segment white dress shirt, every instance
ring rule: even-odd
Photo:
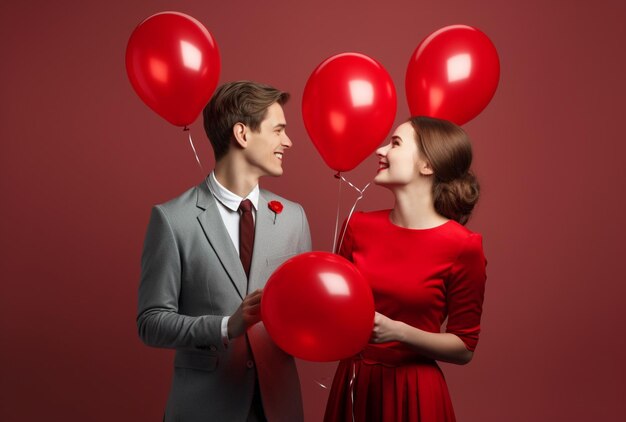
[[[244,199],[249,199],[253,205],[253,209],[252,213],[254,222],[256,219],[256,213],[258,209],[259,195],[259,188],[258,183],[251,191],[246,198],[243,198],[230,191],[218,182],[213,170],[207,178],[207,186],[217,201],[217,207],[233,244],[239,255],[239,231],[240,215],[238,211],[240,204]],[[221,331],[222,340],[225,346],[229,344],[228,331],[228,324],[229,316],[222,318]]]

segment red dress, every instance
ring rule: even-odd
[[[477,345],[486,277],[481,235],[473,233],[463,226],[451,220],[438,227],[420,230],[408,229],[394,225],[389,218],[390,210],[367,213],[355,213],[350,220],[339,253],[354,263],[370,283],[374,295],[376,311],[392,319],[401,321],[425,331],[438,333],[447,316],[446,332],[456,334],[472,352]],[[341,361],[335,375],[326,410],[325,422],[352,421],[353,411],[355,421],[418,421],[425,422],[454,421],[455,417],[444,376],[435,361],[421,356],[407,345],[397,342],[370,344],[357,356]]]

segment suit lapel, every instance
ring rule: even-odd
[[[268,202],[263,196],[263,192],[260,192],[255,224],[255,236],[248,289],[249,293],[262,286],[264,280],[260,278],[265,274],[265,270],[267,266],[267,250],[266,243],[272,241],[272,233],[274,226],[274,215],[268,207]]]
[[[246,296],[247,280],[240,259],[238,255],[217,208],[216,200],[208,188],[205,181],[198,186],[198,193],[197,206],[204,210],[197,218],[206,237],[219,259],[242,300]],[[252,268],[254,268],[254,255],[256,251],[256,234],[259,228],[255,228],[255,248],[253,253]]]

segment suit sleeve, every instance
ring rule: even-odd
[[[139,336],[144,343],[150,346],[168,348],[205,349],[214,346],[220,350],[224,348],[221,339],[221,321],[223,317],[210,315],[198,316],[186,316],[178,313],[178,307],[181,284],[181,262],[178,246],[171,226],[163,210],[158,206],[153,208],[145,239],[141,263],[141,278],[138,296],[138,312],[137,323]]]
[[[302,231],[299,240],[297,254],[308,252],[312,250],[312,244],[309,225],[304,209],[300,205],[300,209],[302,218]]]
[[[456,335],[465,343],[467,350],[474,351],[478,342],[486,279],[486,261],[483,253],[482,238],[479,234],[471,234],[451,269],[447,290],[448,321],[446,331]]]

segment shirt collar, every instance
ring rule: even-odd
[[[207,184],[214,197],[227,208],[233,211],[238,211],[241,201],[248,198],[252,203],[255,209],[258,210],[259,194],[259,185],[257,184],[247,196],[246,198],[243,198],[230,191],[218,182],[213,171],[212,171],[207,179]]]

